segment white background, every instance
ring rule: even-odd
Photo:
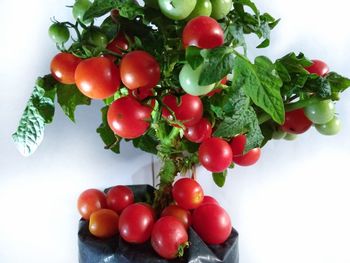
[[[47,29],[53,16],[60,20],[72,20],[70,10],[63,5],[70,5],[73,1],[47,0],[18,1],[0,0],[1,39],[0,44],[0,121],[0,263],[30,262],[41,263],[77,263],[77,225],[79,218],[76,208],[76,200],[80,192],[88,188],[102,188],[117,184],[151,183],[151,156],[134,149],[128,144],[122,144],[122,154],[118,156],[105,150],[95,131],[100,122],[100,102],[94,102],[92,107],[80,107],[77,112],[77,124],[72,124],[57,107],[54,123],[47,127],[44,141],[38,151],[31,157],[25,158],[18,153],[9,136],[15,130],[36,77],[48,73],[50,60],[56,53],[55,47],[47,35]],[[199,178],[207,194],[214,195],[230,213],[234,226],[240,233],[240,247],[241,263],[350,263],[350,213],[349,209],[350,193],[350,176],[348,170],[350,158],[350,124],[349,91],[336,106],[344,125],[342,132],[337,137],[325,137],[312,130],[294,142],[273,141],[264,150],[259,164],[249,168],[238,168],[231,172],[224,188],[220,190],[212,183],[210,174],[201,168]],[[252,50],[250,55],[266,54],[274,59],[292,51],[302,51],[312,58],[319,58],[327,61],[331,69],[350,77],[349,56],[350,39],[348,4],[347,0],[296,0],[292,1],[260,0],[258,5],[262,10],[284,19],[273,33],[271,47],[266,50]],[[259,42],[252,38],[251,47]]]

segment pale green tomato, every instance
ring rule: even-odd
[[[181,87],[182,87],[185,92],[191,95],[196,96],[204,95],[208,93],[214,88],[215,84],[215,83],[205,86],[201,86],[198,84],[200,75],[202,70],[202,65],[196,68],[198,69],[194,70],[193,70],[189,64],[185,64],[181,70],[179,77]]]
[[[296,140],[298,136],[296,135],[298,134],[293,134],[287,133],[284,138],[286,140],[291,141]]]
[[[279,129],[277,130],[275,130],[272,135],[272,138],[276,140],[279,140],[284,138],[287,134],[287,133]]]
[[[314,123],[315,124],[324,124],[328,122],[334,118],[335,111],[335,107],[333,102],[330,100],[324,100],[307,106],[304,110],[304,112],[308,119]]]
[[[211,0],[197,0],[197,3],[194,10],[192,12],[187,18],[187,20],[189,20],[198,16],[210,16],[210,15],[212,11],[212,5],[210,1]]]
[[[158,0],[158,2],[161,12],[167,17],[174,20],[182,20],[188,17],[194,9],[196,5],[197,0]]]
[[[223,18],[228,14],[231,9],[233,4],[232,1],[233,0],[211,0],[212,6],[212,10],[211,17],[217,20],[219,20]]]
[[[316,128],[318,132],[324,135],[329,135],[329,136],[338,134],[340,132],[341,128],[341,120],[337,117],[335,116],[332,120],[325,124],[315,124],[315,128]]]
[[[74,19],[77,20],[79,19],[81,22],[87,25],[91,23],[92,21],[92,19],[91,19],[84,21],[83,19],[85,12],[89,9],[92,4],[93,3],[89,1],[91,0],[77,0],[73,6],[73,7],[72,11]]]

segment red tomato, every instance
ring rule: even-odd
[[[127,88],[132,90],[139,88],[151,88],[155,87],[158,83],[160,79],[160,67],[156,59],[148,53],[144,51],[133,51],[123,56],[120,66],[121,76],[122,81]]]
[[[206,119],[204,118],[202,118],[198,123],[193,126],[189,127],[187,127],[184,133],[184,136],[190,141],[196,143],[200,143],[207,139],[211,137],[212,131],[211,123]]]
[[[215,89],[213,90],[206,95],[209,97],[210,97],[216,94],[221,92],[223,90],[221,89]],[[226,85],[227,83],[227,76],[225,77],[221,80],[221,84]]]
[[[218,201],[214,198],[210,196],[206,196],[208,195],[204,196],[203,200],[201,204],[201,205],[210,204],[214,204],[219,205]]]
[[[166,259],[173,259],[179,256],[182,256],[183,248],[188,246],[188,235],[186,229],[180,221],[174,217],[170,216],[166,216],[161,218],[155,223],[152,231],[151,240],[151,244],[154,250],[162,257]]]
[[[108,191],[107,196],[107,205],[109,209],[113,210],[119,214],[125,208],[130,205],[134,202],[134,196],[133,192],[130,188],[125,186],[120,185],[112,188]]]
[[[151,207],[140,203],[134,203],[124,209],[120,216],[119,221],[119,228],[120,236],[126,241],[130,243],[137,243],[137,244],[146,242],[150,237],[153,226],[155,221],[154,212]]]
[[[122,55],[123,51],[127,51],[129,47],[129,43],[124,33],[120,32],[119,32],[117,36],[107,45],[107,49],[111,51]]]
[[[176,203],[181,207],[188,210],[193,209],[199,206],[203,200],[204,195],[203,190],[199,183],[192,179],[188,178],[182,178],[175,182],[173,186],[172,193],[172,195]]]
[[[299,110],[289,111],[291,112],[286,112],[285,117],[285,121],[283,125],[281,127],[282,130],[288,133],[295,134],[301,134],[305,132],[312,126],[312,122],[305,116],[304,111],[303,109],[297,109]]]
[[[210,17],[204,16],[200,16],[195,18],[194,18],[187,23],[183,31],[182,38],[183,45],[186,49],[189,46],[195,46],[199,48],[205,49],[209,49],[221,46],[224,42],[224,33],[219,23],[214,19]]]
[[[322,77],[328,74],[329,73],[329,69],[328,65],[324,62],[320,60],[312,60],[313,64],[305,69],[312,74],[317,74],[317,75]]]
[[[185,227],[187,229],[190,227],[191,223],[191,213],[187,210],[180,207],[176,205],[170,205],[163,210],[161,214],[161,217],[168,216],[172,216],[177,218]]]
[[[106,238],[111,237],[117,234],[118,232],[118,225],[119,217],[117,213],[111,210],[107,209],[101,209],[91,214],[90,220],[89,223],[89,230],[91,234],[97,237],[102,238]]]
[[[232,161],[236,164],[242,166],[249,166],[254,164],[259,160],[261,153],[261,149],[259,148],[255,148],[251,150],[244,154],[243,153],[245,148],[246,142],[246,136],[244,135],[238,135],[231,140],[230,145],[232,150],[233,156]]]
[[[230,146],[227,142],[222,139],[213,137],[206,140],[200,145],[199,150],[199,160],[202,165],[208,170],[212,172],[218,173],[223,171],[229,167],[232,161],[232,151]]]
[[[107,207],[106,198],[105,194],[99,190],[95,189],[88,189],[81,193],[78,199],[78,203],[77,205],[79,212],[81,215],[85,220],[89,220],[91,214],[96,211],[100,209],[105,208]]]
[[[52,59],[50,69],[51,67],[51,73],[54,78],[61,83],[66,84],[73,84],[75,83],[75,79],[74,77],[75,71],[78,65],[82,60],[79,58],[69,53],[59,53]]]
[[[230,235],[232,230],[232,227],[230,218],[226,211],[221,207],[215,204],[207,204],[201,206],[194,210],[192,217],[193,221],[192,225],[194,229],[205,243],[213,245],[220,244],[226,241]]]
[[[202,102],[199,97],[190,95],[191,94],[187,94],[180,97],[179,103],[177,99],[174,95],[168,95],[163,98],[163,103],[167,105],[175,114],[177,120],[182,122],[187,127],[193,126],[198,123],[201,119],[203,114],[203,106]],[[170,118],[171,116],[170,112],[163,106],[162,112],[163,118]]]
[[[88,97],[94,99],[104,99],[109,97],[113,95],[119,89],[120,83],[120,76],[118,67],[113,64],[108,58],[102,57],[94,57],[82,61],[78,66],[75,72],[75,79],[77,86],[82,93]]]
[[[126,96],[119,99],[113,102],[108,111],[107,116],[107,120],[110,127],[117,135],[123,138],[131,139],[139,137],[145,133],[149,127],[149,121],[151,117],[151,113],[152,109],[150,107],[142,105],[140,102],[130,96]]]
[[[154,95],[153,90],[154,89],[146,88],[139,88],[137,89],[131,90],[130,89],[129,94],[131,94],[138,100],[141,101],[149,97]]]

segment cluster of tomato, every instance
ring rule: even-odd
[[[220,244],[226,241],[230,235],[232,230],[231,220],[228,214],[218,203],[213,197],[205,196],[201,187],[195,180],[188,178],[182,178],[175,182],[172,189],[172,195],[175,203],[170,205],[163,210],[158,219],[156,213],[150,205],[146,203],[134,203],[134,195],[132,190],[126,186],[116,186],[110,189],[106,195],[102,192],[96,189],[89,189],[80,194],[78,201],[78,209],[81,215],[85,220],[89,220],[89,229],[91,234],[99,238],[107,238],[115,236],[119,234],[126,242],[134,244],[140,244],[150,240],[152,246],[157,253],[164,258],[171,259],[182,255],[184,248],[188,246],[188,232],[190,225],[207,244]]]
[[[275,139],[279,139],[284,138],[288,140],[292,140],[296,138],[297,134],[301,134],[305,132],[313,125],[320,134],[327,135],[336,135],[340,131],[341,127],[341,122],[339,118],[335,115],[335,106],[333,100],[324,100],[322,101],[318,101],[302,109],[298,109],[293,111],[287,112],[285,116],[285,121],[280,130],[276,131],[273,136]],[[329,72],[329,68],[326,63],[320,60],[313,60],[313,63],[310,67],[306,68],[311,74],[315,74],[322,77],[326,76]]]

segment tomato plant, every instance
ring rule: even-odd
[[[101,209],[91,214],[89,224],[89,230],[91,234],[97,237],[102,238],[106,238],[111,237],[117,234],[118,232],[118,226],[119,218],[118,214],[114,211],[107,209]]]
[[[109,190],[106,197],[107,203],[108,208],[120,214],[121,211],[134,202],[134,195],[132,190],[128,187],[120,185],[114,187]]]
[[[286,112],[285,117],[285,121],[283,125],[281,127],[282,130],[288,133],[295,134],[300,134],[305,132],[312,126],[312,122],[305,116],[304,111],[303,109],[297,109],[299,110],[289,111],[291,112]]]
[[[170,205],[163,210],[161,214],[161,217],[168,216],[172,216],[177,218],[184,226],[187,230],[190,227],[191,223],[191,213],[187,210],[177,205]]]
[[[81,61],[76,69],[75,74],[75,81],[77,86],[82,93],[86,96],[93,99],[103,99],[107,98],[111,96],[119,89],[120,83],[120,76],[119,69],[109,59],[102,57],[94,57]]]
[[[60,45],[68,41],[69,40],[70,34],[68,29],[64,24],[60,23],[53,23],[49,28],[49,35],[54,42]]]
[[[175,182],[173,186],[172,193],[172,195],[176,203],[181,207],[185,209],[193,209],[199,206],[203,200],[204,195],[203,190],[199,183],[192,179],[188,178],[182,178]]]
[[[141,103],[134,98],[130,96],[126,96],[119,99],[113,102],[108,111],[107,118],[109,126],[117,135],[121,137],[130,139],[139,137],[145,133],[149,127],[150,115],[152,110],[150,107],[142,105]]]
[[[202,165],[209,171],[217,173],[222,172],[227,169],[230,165],[232,161],[232,151],[230,146],[227,142],[222,139],[213,137],[206,140],[200,145],[199,150],[199,160]]]
[[[149,239],[151,235],[151,233],[155,220],[154,216],[154,212],[151,207],[140,203],[134,203],[124,209],[119,218],[119,228],[120,236],[126,241],[130,243],[137,243],[135,244],[143,243]]]
[[[105,194],[102,192],[96,189],[88,189],[81,193],[78,199],[77,205],[78,209],[78,210],[81,215],[85,220],[89,220],[91,214],[96,211],[107,207],[106,198]]]
[[[162,257],[166,259],[173,259],[179,256],[183,256],[184,247],[188,246],[188,235],[186,230],[182,223],[176,218],[171,216],[166,216],[159,219],[154,225],[152,232],[151,239],[151,243],[154,250]]]
[[[193,126],[187,127],[184,133],[184,136],[190,141],[196,143],[201,143],[205,140],[211,137],[212,131],[211,123],[206,119],[204,118],[202,118],[198,123]]]
[[[315,124],[315,128],[316,128],[318,132],[324,135],[329,135],[327,136],[335,135],[339,133],[341,129],[341,122],[339,118],[335,116],[333,119],[328,122],[324,124]]]
[[[163,1],[158,1],[159,6],[162,13],[167,17],[174,20],[182,20],[189,16],[194,9],[196,5],[196,0],[161,0]]]
[[[155,87],[158,83],[160,79],[160,68],[158,63],[156,59],[148,53],[144,51],[136,50],[138,51],[133,51],[123,56],[120,66],[121,78],[123,83],[127,88],[132,90],[139,88],[151,88]]]
[[[231,233],[232,229],[231,221],[229,216],[225,210],[221,207],[215,204],[205,204],[195,209],[192,215],[193,223],[193,227],[200,237],[208,244],[217,245],[215,244],[220,244],[226,241]]]
[[[183,31],[182,38],[183,45],[186,49],[189,46],[195,46],[201,48],[209,49],[221,46],[224,42],[224,33],[219,23],[214,19],[210,17],[204,16],[199,16],[189,21],[186,25]]]
[[[328,74],[329,70],[329,69],[328,65],[324,62],[320,60],[312,60],[313,64],[311,66],[307,67],[306,66],[306,70],[310,73],[315,74],[322,77]]]
[[[81,59],[69,53],[59,53],[52,59],[50,67],[51,71],[51,75],[58,81],[64,84],[74,84],[75,82],[75,76],[74,78],[75,71],[78,65],[81,61]]]
[[[304,112],[306,116],[309,120],[315,124],[324,124],[328,122],[333,119],[335,112],[335,107],[333,101],[329,100],[323,100],[305,107]]]

